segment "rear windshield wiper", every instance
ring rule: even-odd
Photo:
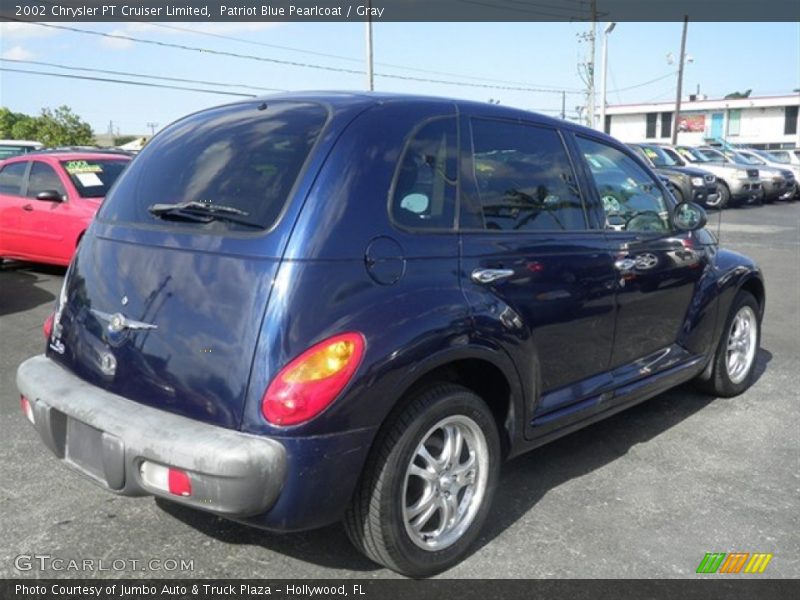
[[[188,201],[172,204],[154,204],[148,207],[148,211],[155,216],[165,219],[190,221],[204,223],[208,223],[215,220],[220,220],[256,228],[263,228],[260,224],[237,218],[239,216],[249,216],[248,212],[234,207],[199,201]]]

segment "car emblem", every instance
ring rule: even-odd
[[[117,365],[116,359],[112,353],[106,352],[101,356],[100,363],[100,368],[102,372],[106,375],[110,376],[114,376],[116,371]]]
[[[123,296],[121,300],[121,304],[124,306],[126,306],[128,304],[129,300],[127,296]]]
[[[110,333],[119,333],[125,330],[149,330],[158,329],[157,325],[135,320],[129,319],[121,313],[110,314],[98,310],[92,309],[92,314],[108,323],[107,328]]]

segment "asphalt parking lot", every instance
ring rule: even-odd
[[[692,577],[705,552],[761,552],[775,555],[762,577],[795,578],[800,574],[800,226],[800,202],[724,210],[720,229],[723,245],[755,257],[767,274],[767,308],[756,384],[743,396],[732,399],[709,399],[686,385],[506,464],[490,520],[471,557],[442,576],[485,578],[505,577],[648,578]],[[64,269],[6,262],[0,273],[0,577],[116,576],[278,578],[380,578],[397,576],[367,561],[351,547],[341,526],[299,534],[274,534],[255,530],[206,514],[146,498],[117,498],[68,471],[49,454],[20,412],[14,380],[17,364],[44,349],[41,328],[61,285]],[[140,565],[151,559],[193,560],[193,571],[114,571],[96,572],[16,570],[15,556],[44,555],[68,559],[138,560]],[[709,227],[716,229],[716,213],[711,214]]]

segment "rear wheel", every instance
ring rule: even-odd
[[[371,559],[399,573],[413,577],[425,577],[441,572],[463,559],[486,519],[497,482],[500,460],[500,441],[493,415],[485,403],[469,389],[450,384],[435,384],[418,393],[406,407],[392,418],[377,440],[345,519],[347,533],[354,545]]]
[[[735,298],[730,310],[723,333],[708,372],[701,376],[699,383],[704,390],[716,396],[729,397],[739,395],[752,385],[759,346],[761,325],[760,308],[754,296],[747,291],[740,291]]]

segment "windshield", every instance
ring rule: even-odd
[[[276,222],[327,119],[327,111],[318,104],[280,101],[268,104],[258,101],[225,106],[197,113],[172,124],[151,140],[120,180],[98,215],[99,220],[166,226],[173,228],[221,228],[225,230],[268,229]],[[232,218],[173,219],[167,222],[162,217],[170,214],[164,205],[224,206],[246,216],[247,225]],[[148,210],[155,205],[161,208],[157,211]]]
[[[727,162],[725,155],[717,150],[712,148],[704,148],[696,150],[704,156],[710,161],[721,162]]]
[[[688,147],[680,147],[676,149],[680,155],[690,162],[697,163],[703,163],[710,162],[710,160],[698,150],[694,148]]]
[[[670,167],[678,165],[660,146],[642,146],[642,149],[647,157],[648,157],[655,167]]]
[[[86,198],[101,198],[105,196],[110,188],[131,160],[124,158],[117,159],[84,159],[59,161],[62,167],[68,175],[80,196]]]
[[[741,161],[754,165],[765,165],[766,163],[764,159],[754,152],[752,153],[746,153],[738,152],[734,154],[741,159]],[[735,157],[734,160],[738,160]]]
[[[28,153],[36,149],[37,148],[25,145],[2,144],[0,147],[0,160],[6,159],[15,156]]]

